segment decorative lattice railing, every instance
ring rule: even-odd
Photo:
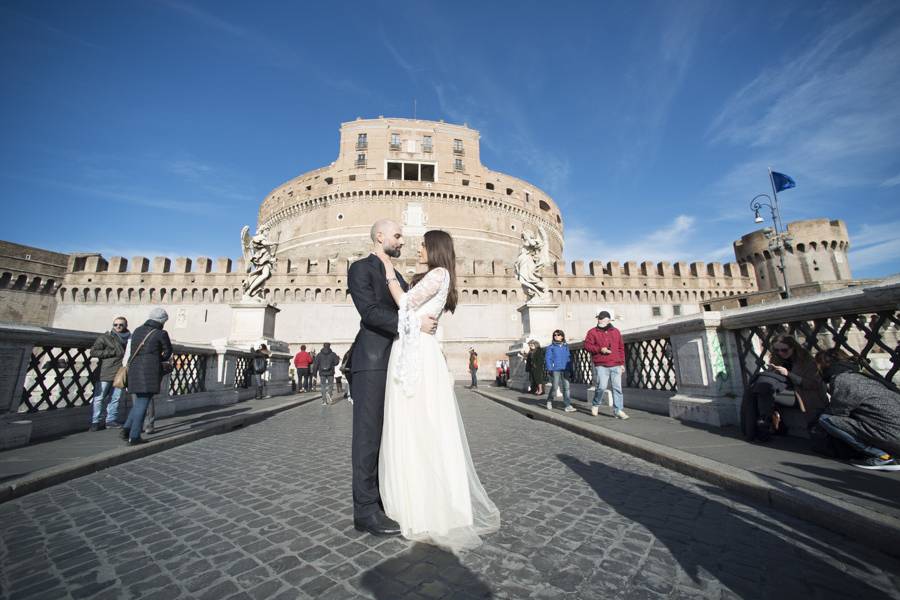
[[[171,360],[174,367],[169,376],[169,396],[178,396],[206,391],[206,372],[208,355],[204,354],[185,352],[173,353]]]
[[[17,412],[27,413],[73,407],[89,404],[94,394],[94,386],[99,376],[99,360],[90,357],[90,344],[83,343],[57,346],[49,345],[34,346],[32,352]],[[2,368],[13,368],[12,364]]]
[[[771,347],[776,337],[782,334],[789,334],[814,355],[822,350],[838,346],[857,360],[864,371],[880,380],[896,391],[900,385],[900,311],[894,310],[841,314],[824,317],[750,326],[734,330],[744,384],[761,371],[770,359]]]
[[[667,337],[629,342],[625,344],[626,361],[624,386],[634,388],[673,391],[677,389],[676,377],[673,363],[671,346]],[[593,362],[591,356],[583,347],[583,342],[570,344],[572,355],[574,374],[573,383],[593,384]]]
[[[244,389],[250,387],[250,382],[252,359],[252,355],[248,354],[238,354],[235,359],[235,375],[233,385],[234,389]]]

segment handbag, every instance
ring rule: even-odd
[[[127,374],[130,364],[134,358],[140,351],[149,337],[156,331],[154,330],[147,334],[138,347],[130,356],[127,364],[120,366],[115,375],[112,384],[114,388],[121,389],[127,388]]]

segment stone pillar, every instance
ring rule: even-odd
[[[528,386],[528,376],[524,368],[524,361],[521,355],[526,348],[527,341],[531,339],[537,339],[544,348],[551,341],[553,329],[558,328],[559,320],[557,313],[560,304],[542,303],[527,303],[517,309],[520,313],[523,330],[523,335],[520,340],[511,346],[507,352],[508,359],[510,364],[510,376],[508,387],[522,391],[526,391]]]
[[[13,341],[7,342],[0,342],[0,396],[0,450],[23,446],[29,444],[32,428],[32,421],[23,418],[17,413],[32,353],[33,344]]]
[[[720,328],[721,317],[719,312],[703,312],[690,318],[682,319],[665,326],[671,343],[678,388],[678,393],[669,400],[669,415],[673,418],[719,426],[739,423],[739,406],[742,387],[736,344],[731,333]]]
[[[281,311],[273,305],[253,302],[231,304],[232,314],[231,327],[228,339],[229,345],[248,349],[251,345],[256,346],[274,339],[276,314]]]

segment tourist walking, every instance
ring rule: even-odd
[[[160,393],[161,383],[164,373],[163,363],[172,357],[172,345],[168,334],[163,328],[169,317],[163,308],[154,308],[150,313],[147,321],[136,329],[128,343],[122,362],[128,366],[128,390],[134,397],[134,404],[122,428],[122,436],[131,445],[142,443],[140,435],[147,410],[155,395]]]
[[[545,351],[537,340],[531,340],[528,342],[529,350],[525,357],[526,363],[526,371],[528,372],[531,392],[539,396],[543,396],[544,390],[544,385],[547,380],[547,372],[545,362]]]
[[[310,368],[312,364],[313,359],[309,352],[306,351],[306,345],[300,345],[300,351],[294,356],[294,364],[297,374],[298,388],[302,391],[306,392],[310,391],[310,382],[311,372]]]
[[[561,389],[563,398],[565,412],[576,412],[575,408],[571,406],[570,385],[573,370],[571,353],[566,342],[565,333],[558,329],[553,332],[551,345],[547,347],[545,354],[545,366],[550,378],[551,385],[546,404],[548,411],[553,409],[552,400],[559,389]]]
[[[598,416],[600,403],[607,387],[611,387],[613,403],[614,417],[625,420],[629,418],[624,409],[622,386],[622,379],[625,362],[625,354],[624,345],[620,331],[611,324],[611,314],[607,311],[603,310],[596,313],[597,325],[586,333],[584,343],[584,349],[591,354],[593,366],[593,376],[595,389],[591,405],[591,415]]]
[[[332,351],[330,343],[326,342],[317,354],[312,366],[313,374],[318,376],[322,395],[322,405],[329,405],[333,403],[335,369],[340,363],[340,357]]]
[[[900,450],[900,395],[886,387],[881,381],[860,372],[858,365],[843,351],[835,347],[819,353],[815,360],[824,377],[828,380],[831,391],[831,401],[817,421],[828,434],[848,445],[865,458],[851,461],[852,465],[862,469],[888,471],[900,471],[900,463],[894,457]]]
[[[120,427],[119,414],[119,405],[122,389],[113,387],[112,383],[119,369],[122,365],[122,361],[128,341],[131,337],[126,318],[117,316],[113,321],[111,330],[99,336],[95,341],[91,349],[91,356],[100,359],[99,380],[96,385],[92,402],[92,418],[90,427],[91,431]],[[104,404],[108,401],[104,416]]]
[[[469,388],[477,388],[477,372],[479,368],[479,364],[478,355],[476,351],[472,348],[469,352],[468,365],[468,369],[470,373],[471,378],[471,382]]]
[[[261,399],[265,397],[264,391],[265,383],[264,375],[267,371],[268,363],[268,359],[272,355],[265,344],[261,344],[258,349],[251,348],[252,357],[251,362],[256,392],[255,399]]]

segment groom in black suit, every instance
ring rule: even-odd
[[[382,434],[387,369],[392,343],[398,332],[398,309],[388,289],[386,272],[380,256],[399,257],[404,242],[400,226],[391,220],[380,220],[373,225],[370,233],[373,243],[372,254],[351,264],[348,275],[348,287],[355,306],[361,317],[360,328],[355,340],[351,357],[353,412],[352,465],[353,479],[354,526],[358,530],[377,535],[396,535],[400,533],[399,525],[384,514],[378,486],[378,463]],[[437,320],[428,317],[422,324],[421,331],[433,334],[437,326]],[[408,286],[396,269],[393,274],[405,292]]]

